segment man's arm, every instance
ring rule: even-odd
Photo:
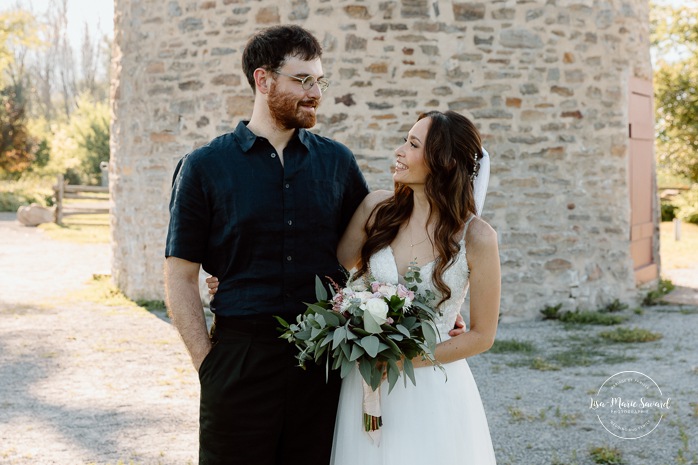
[[[193,365],[198,372],[202,362],[212,347],[206,325],[201,299],[199,293],[198,278],[200,264],[170,256],[165,259],[165,296],[166,304],[174,325],[179,332],[191,357]]]

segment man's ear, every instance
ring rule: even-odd
[[[270,80],[272,79],[271,72],[265,69],[261,68],[256,68],[253,75],[255,82],[256,90],[263,94],[267,94],[269,90]]]

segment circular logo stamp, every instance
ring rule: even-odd
[[[664,397],[658,385],[648,375],[635,371],[624,371],[615,374],[607,379],[601,386],[595,396],[590,398],[590,408],[597,416],[602,426],[611,434],[622,439],[638,439],[649,434],[657,428],[670,407],[671,398]]]

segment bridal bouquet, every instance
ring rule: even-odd
[[[297,357],[302,368],[309,361],[325,365],[328,373],[330,369],[340,370],[340,377],[345,378],[356,364],[364,382],[364,428],[369,434],[379,429],[382,424],[379,401],[380,397],[379,386],[386,371],[390,393],[402,373],[397,362],[401,362],[407,384],[407,376],[415,384],[414,368],[411,359],[420,355],[436,366],[440,366],[433,356],[438,334],[433,320],[437,313],[429,304],[435,300],[431,290],[421,295],[417,291],[417,283],[421,283],[419,267],[411,265],[405,277],[406,285],[377,282],[366,276],[354,281],[350,278],[345,288],[340,288],[334,282],[330,297],[320,279],[316,277],[316,303],[309,304],[305,313],[297,317],[296,322],[291,324],[277,317],[284,330],[281,337],[295,344],[299,350]]]

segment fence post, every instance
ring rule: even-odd
[[[677,218],[673,218],[674,228],[674,233],[675,241],[680,241],[681,237],[681,220]]]
[[[55,220],[56,224],[61,224],[63,215],[63,209],[64,185],[65,187],[63,174],[57,174],[57,183],[54,189],[55,191],[56,202],[55,215]]]

